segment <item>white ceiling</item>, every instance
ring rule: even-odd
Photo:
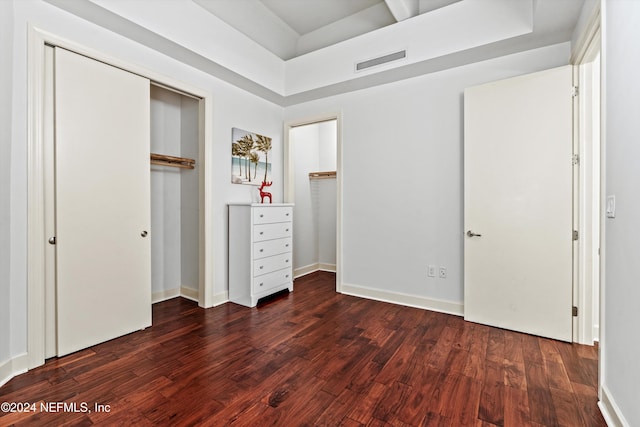
[[[192,0],[197,4],[281,58],[287,60],[393,24],[401,20],[455,3],[462,0]]]
[[[47,3],[240,88],[271,102],[285,106],[380,85],[537,48],[552,47],[567,50],[586,0],[135,0],[42,0]],[[370,59],[402,49],[409,53],[405,58],[360,72],[353,71],[357,61]]]
[[[301,36],[325,26],[383,2],[383,0],[324,0],[320,1],[314,0],[253,0],[260,1],[272,12]],[[392,16],[387,12],[391,20]]]

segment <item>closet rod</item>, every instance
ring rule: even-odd
[[[195,165],[195,160],[187,158],[151,153],[150,156],[150,160],[151,164],[167,166],[183,168],[190,169],[194,169]]]
[[[323,179],[336,178],[336,171],[328,171],[326,172],[310,172],[309,175],[309,179]]]

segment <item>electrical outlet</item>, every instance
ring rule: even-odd
[[[446,278],[447,276],[447,271],[446,267],[440,267],[439,270],[439,277],[442,278]]]
[[[436,277],[436,266],[432,265],[429,265],[428,268],[428,277]]]

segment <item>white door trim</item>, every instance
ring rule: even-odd
[[[604,44],[602,28],[606,12],[606,4],[605,0],[595,2],[584,29],[577,39],[571,58],[571,63],[578,66],[592,61],[594,53],[601,52],[600,81],[600,125],[600,200],[593,202],[598,204],[599,217],[592,219],[600,223],[599,250],[599,294],[599,329],[598,386],[599,407],[607,419],[608,400],[606,391],[603,386],[606,377],[605,366],[606,348],[605,307],[606,290],[605,275],[605,265],[604,260],[606,255],[605,222],[602,207],[604,205],[606,181],[606,172],[605,168],[606,162],[606,140],[604,139],[606,122],[604,115],[604,93],[606,89],[604,85],[605,77],[605,71],[603,67],[605,52],[601,49]],[[580,291],[586,292],[580,280],[578,284]],[[584,308],[592,311],[595,307],[585,307]],[[577,321],[584,322],[580,316]],[[588,327],[584,323],[580,327]]]
[[[61,47],[142,76],[154,82],[200,98],[200,124],[201,128],[199,145],[200,153],[199,163],[203,169],[200,180],[200,225],[202,233],[200,256],[200,279],[199,306],[206,308],[214,305],[214,285],[213,226],[210,219],[214,204],[212,187],[204,185],[213,181],[213,118],[211,112],[213,108],[213,95],[208,91],[105,54],[83,45],[60,37],[30,25],[28,31],[28,57],[27,74],[28,84],[28,171],[27,198],[28,202],[27,223],[28,270],[27,291],[27,353],[29,369],[43,364],[45,359],[45,248],[47,244],[44,223],[45,214],[44,197],[45,193],[44,178],[44,83],[45,64],[44,53],[45,44]]]
[[[337,112],[284,122],[284,199],[285,203],[294,203],[295,195],[295,186],[293,157],[290,142],[290,130],[296,127],[318,123],[326,121],[336,120],[337,143],[336,192],[337,197],[336,210],[336,291],[341,293],[343,284],[342,273],[342,205],[342,112]]]
[[[598,300],[593,298],[593,292],[599,290],[599,262],[598,249],[600,245],[599,215],[600,201],[598,197],[600,185],[599,181],[600,169],[599,161],[600,135],[594,134],[594,122],[599,122],[599,98],[598,89],[593,86],[600,83],[592,78],[598,78],[599,74],[592,63],[599,50],[595,49],[592,56],[585,57],[585,61],[576,66],[576,79],[579,90],[575,108],[577,153],[581,156],[578,175],[576,210],[577,214],[577,226],[580,236],[577,245],[576,257],[578,261],[576,288],[574,304],[579,310],[574,332],[575,341],[581,344],[591,345],[598,340],[598,331],[595,327],[598,323],[597,315],[599,307]],[[597,40],[599,46],[599,34]]]
[[[578,174],[580,178],[576,188],[576,226],[580,233],[580,238],[577,242],[575,256],[577,264],[575,271],[576,277],[574,295],[574,303],[578,308],[578,315],[574,322],[574,341],[581,344],[592,345],[595,338],[599,339],[601,350],[603,343],[602,311],[603,307],[602,298],[604,283],[603,267],[604,251],[604,229],[602,225],[601,200],[593,199],[591,205],[587,206],[582,201],[593,192],[593,183],[589,176],[584,176],[583,165],[593,161],[593,153],[586,151],[585,142],[582,133],[586,124],[583,105],[585,98],[591,98],[590,89],[585,85],[583,69],[585,65],[593,61],[601,49],[601,10],[599,2],[593,8],[582,33],[578,39],[571,58],[571,64],[576,66],[575,81],[579,88],[574,110],[575,124],[575,146],[580,158],[581,165]],[[599,217],[595,217],[591,220],[600,223],[600,236],[592,235],[594,230],[587,230],[583,220],[589,215],[585,210],[600,212]],[[598,244],[600,249],[600,257],[592,262],[598,263],[599,277],[595,277],[591,272],[586,270],[591,264],[587,262],[585,254],[597,252]],[[604,188],[604,157],[600,155],[600,189]],[[595,311],[600,311],[600,318],[598,322],[599,337],[595,337],[594,324],[594,315]],[[598,287],[600,291],[600,299],[597,306],[591,295],[594,287]],[[600,371],[602,371],[602,354],[600,350]],[[603,143],[600,135],[600,150],[602,154]],[[589,235],[591,239],[582,239]]]

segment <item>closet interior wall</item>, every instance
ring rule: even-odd
[[[199,174],[200,169],[198,135],[199,104],[195,99],[157,86],[151,85],[151,152],[161,154],[196,159],[196,169],[185,169],[151,164],[151,231],[152,301],[156,302],[180,295],[194,300],[198,300],[199,278]]]
[[[336,179],[310,179],[309,172],[317,172],[336,171],[337,163],[337,121],[333,120],[292,128],[290,132],[290,141],[292,146],[295,182],[294,233],[294,276],[298,277],[316,270],[336,271],[336,224],[337,206]]]

